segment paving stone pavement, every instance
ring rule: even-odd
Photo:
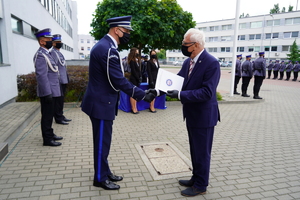
[[[300,199],[300,129],[298,124],[300,108],[299,102],[300,96],[300,82],[265,80],[260,93],[265,100],[258,103],[220,103],[221,122],[216,126],[212,154],[210,182],[207,194],[188,199],[179,194],[184,188],[178,184],[179,177],[156,181],[152,177],[134,145],[139,144],[158,142],[172,142],[186,157],[190,158],[188,139],[185,124],[182,119],[182,108],[180,103],[169,103],[167,109],[159,110],[155,115],[146,110],[142,111],[137,115],[120,111],[114,123],[113,130],[113,140],[109,160],[112,171],[116,174],[124,176],[124,180],[119,183],[122,188],[118,191],[108,191],[92,186],[93,177],[92,136],[91,124],[89,118],[78,107],[65,109],[65,115],[74,120],[67,126],[53,124],[56,135],[64,136],[63,145],[59,147],[43,147],[39,123],[40,113],[36,116],[12,145],[17,145],[0,167],[0,199],[60,200],[64,199],[99,200],[115,200],[119,199],[142,200],[189,199],[210,200],[214,199],[243,200],[255,199],[278,200]],[[218,89],[223,95],[228,96],[230,85],[230,74],[228,70],[222,70],[222,76]],[[227,101],[245,99],[236,95]],[[253,79],[248,89],[252,95]],[[248,101],[255,102],[260,100],[251,100],[251,96]]]

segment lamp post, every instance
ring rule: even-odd
[[[269,47],[268,60],[270,64],[270,59],[271,45],[272,38],[273,36],[272,37],[274,22],[274,18],[272,14],[269,15],[273,18],[272,19],[271,34],[270,43]]]

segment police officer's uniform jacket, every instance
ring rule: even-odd
[[[238,58],[236,61],[236,62],[235,76],[237,76],[241,77],[242,76],[241,67],[241,62]]]
[[[262,57],[257,58],[254,62],[253,67],[253,75],[256,76],[260,76],[265,77],[266,75],[266,68],[265,59]]]
[[[252,67],[252,62],[251,62],[248,60],[247,60],[243,62],[242,67],[242,77],[251,77],[253,76]]]
[[[290,63],[286,66],[285,70],[286,68],[286,72],[291,72],[293,67],[292,63]]]
[[[64,57],[62,53],[58,50],[53,47],[52,49],[51,47],[50,53],[53,58],[57,64],[59,72],[60,78],[60,84],[68,84],[68,78],[66,66],[66,62]]]
[[[114,120],[117,114],[118,106],[118,101],[119,89],[125,93],[138,101],[143,99],[146,93],[141,89],[135,86],[131,83],[124,77],[124,73],[116,42],[112,37],[107,34],[100,40],[94,46],[91,51],[90,57],[89,68],[89,80],[87,88],[81,106],[83,111],[88,115],[97,119],[110,120]]]
[[[61,96],[61,93],[59,79],[59,71],[55,61],[54,60],[47,49],[40,47],[36,53],[33,60],[34,60],[35,69],[37,82],[37,96],[40,97],[46,97],[44,96],[52,95],[52,97],[57,97]]]

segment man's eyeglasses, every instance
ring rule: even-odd
[[[191,46],[197,42],[186,42],[182,41],[182,45],[187,45],[192,44],[189,46]]]

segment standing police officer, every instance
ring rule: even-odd
[[[55,34],[52,39],[53,45],[53,47],[50,52],[51,55],[55,61],[58,67],[60,80],[60,86],[62,91],[62,95],[58,99],[55,106],[55,115],[54,113],[55,122],[59,124],[66,125],[71,121],[71,119],[67,119],[63,114],[64,102],[64,98],[66,90],[67,85],[69,81],[68,80],[68,76],[66,66],[66,62],[64,57],[60,50],[63,44],[61,41],[61,35],[59,34]]]
[[[273,75],[274,75],[273,79],[277,79],[278,77],[278,72],[280,67],[279,60],[276,60],[276,63],[274,64],[273,71]]]
[[[250,80],[251,79],[253,75],[252,68],[252,62],[250,61],[251,59],[251,55],[247,55],[246,57],[246,61],[243,62],[242,67],[242,84],[241,91],[242,89],[242,94],[241,96],[245,97],[249,97],[251,96],[247,94],[247,90]]]
[[[259,95],[260,88],[266,75],[266,66],[264,56],[264,52],[259,52],[259,58],[257,58],[254,62],[253,67],[254,73],[253,71],[254,79],[254,85],[253,87],[254,97],[252,98],[257,99],[262,99]]]
[[[124,71],[118,50],[118,44],[124,44],[129,42],[131,29],[131,16],[124,16],[107,19],[107,21],[110,27],[108,34],[103,37],[91,50],[89,68],[89,82],[82,103],[82,111],[86,113],[90,118],[92,124],[94,149],[94,181],[93,185],[97,187],[101,187],[107,190],[116,190],[121,187],[112,181],[121,181],[123,177],[114,175],[110,170],[107,159],[110,149],[112,134],[112,125],[118,110],[119,92],[121,90],[128,95],[138,101],[143,100],[150,103],[155,97],[154,93],[144,91],[131,83],[124,77]]]
[[[289,81],[291,74],[291,73],[293,66],[292,61],[289,61],[288,65],[286,67],[286,74],[287,78],[284,80]]]
[[[291,81],[297,81],[298,75],[299,70],[300,72],[300,65],[298,61],[296,61],[294,66],[293,69],[294,79]]]
[[[284,71],[286,67],[286,65],[284,61],[282,61],[280,65],[279,71],[280,75],[280,78],[277,80],[282,80],[284,76]]]
[[[272,60],[271,61],[270,59],[269,64],[267,68],[268,72],[268,76],[267,79],[270,79],[272,71],[272,69],[274,66],[274,64]]]
[[[241,94],[237,92],[237,86],[241,77],[241,61],[240,61],[242,58],[242,53],[241,55],[237,55],[236,65],[235,74],[235,79],[234,90],[234,94],[239,95]]]
[[[55,135],[52,126],[56,101],[61,97],[61,91],[59,81],[59,73],[58,68],[54,60],[50,54],[49,50],[52,46],[52,42],[51,29],[47,28],[39,31],[35,33],[37,39],[40,47],[35,55],[33,59],[34,63],[37,82],[37,94],[40,98],[41,108],[41,127],[43,139],[43,146],[59,146],[62,144],[59,142],[54,141],[56,140],[62,140],[63,138]]]

